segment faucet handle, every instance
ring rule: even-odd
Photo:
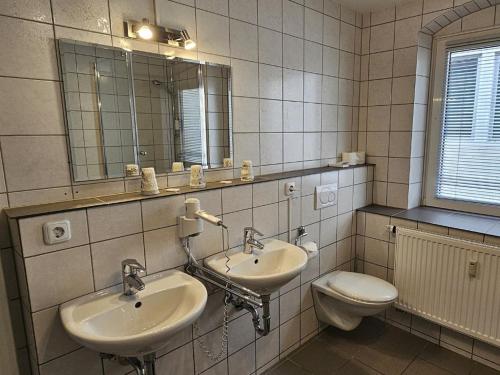
[[[121,261],[123,273],[128,265],[129,268],[129,272],[132,273],[136,273],[137,271],[141,272],[145,272],[146,271],[145,267],[141,264],[139,263],[137,259],[133,259],[129,258],[124,260],[122,262]]]
[[[264,236],[264,234],[255,228],[250,226],[244,228],[244,237],[246,238],[250,232],[251,235],[256,234],[260,236]]]

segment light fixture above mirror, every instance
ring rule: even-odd
[[[182,30],[171,29],[156,25],[150,23],[148,19],[144,18],[141,22],[130,20],[124,22],[125,36],[130,38],[155,41],[162,43],[165,43],[171,46],[184,48],[188,50],[195,48],[196,44],[190,37],[188,31],[184,29]]]

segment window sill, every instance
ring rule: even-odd
[[[407,210],[403,209],[376,205],[371,205],[358,209],[358,211],[370,213],[397,218],[428,224],[436,225],[454,229],[472,232],[492,236],[500,237],[500,217],[469,213],[433,207],[423,206]]]

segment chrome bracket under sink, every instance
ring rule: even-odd
[[[270,331],[270,295],[261,295],[215,272],[192,261],[188,257],[188,262],[185,266],[185,272],[192,276],[200,279],[224,290],[228,296],[228,302],[238,309],[244,309],[250,312],[252,316],[252,321],[256,332],[262,336],[266,336]],[[262,326],[259,312],[259,308],[263,309],[262,320]]]

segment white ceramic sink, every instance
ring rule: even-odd
[[[125,357],[137,357],[154,352],[165,346],[171,336],[192,323],[200,316],[205,307],[207,299],[207,291],[202,283],[190,276],[179,271],[168,271],[162,274],[156,275],[146,281],[145,289],[132,296],[123,295],[121,286],[114,287],[104,291],[91,294],[63,304],[60,308],[60,314],[63,325],[70,336],[80,344],[98,352],[113,354]]]
[[[246,254],[241,250],[235,251],[228,253],[229,261],[227,265],[231,269],[226,274],[226,258],[223,253],[215,255],[206,259],[205,264],[207,267],[220,274],[227,276],[232,280],[260,294],[269,294],[277,290],[297,276],[306,266],[308,258],[305,252],[298,247],[283,241],[273,239],[262,241],[265,246],[263,250],[255,250],[253,254]]]

